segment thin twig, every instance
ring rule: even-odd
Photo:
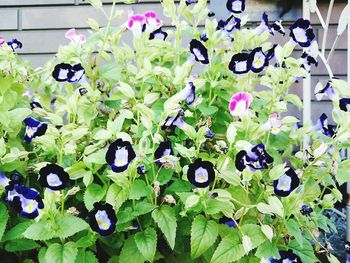
[[[326,27],[326,25],[323,18],[321,13],[320,12],[319,8],[316,6],[316,12],[320,22],[324,30]]]
[[[334,52],[337,42],[339,38],[339,36],[337,35],[334,41],[331,49],[329,55],[328,53],[327,61],[328,63],[330,59]]]
[[[325,53],[326,43],[328,32],[329,25],[332,11],[334,3],[334,0],[331,0],[329,5],[326,21],[326,26],[324,30],[324,32],[322,44],[322,54],[324,55]]]

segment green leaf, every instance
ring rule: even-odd
[[[144,202],[140,202],[136,203],[133,213],[133,216],[137,217],[138,216],[146,214],[154,210],[157,206],[154,205],[145,201]]]
[[[266,241],[258,247],[256,251],[255,256],[259,258],[263,258],[267,259],[271,257],[274,257],[279,258],[279,252],[278,247],[269,241]]]
[[[298,255],[301,259],[302,262],[312,263],[314,262],[318,262],[318,260],[315,255],[314,252],[313,248],[309,241],[304,238],[303,240],[303,244],[302,248],[296,240],[289,241],[291,242],[288,245],[289,248],[293,249],[294,253]]]
[[[336,175],[336,179],[339,184],[340,186],[349,180],[350,180],[350,172],[349,174],[350,166],[350,159],[348,159],[343,161],[339,164],[339,166]]]
[[[54,232],[52,228],[52,224],[47,220],[48,221],[42,221],[36,222],[29,226],[23,234],[23,236],[29,239],[36,240],[44,241],[53,238],[55,233]]]
[[[302,248],[303,245],[303,240],[302,233],[299,227],[299,225],[295,220],[291,219],[289,219],[286,223],[286,227],[290,236],[295,238],[298,243]]]
[[[106,191],[106,188],[96,184],[90,184],[87,188],[84,195],[84,202],[86,207],[89,211],[93,209],[93,205],[94,203],[102,200],[105,195]]]
[[[193,221],[191,231],[191,255],[193,259],[198,257],[202,255],[205,251],[211,247],[216,240],[216,239],[218,235],[218,230],[217,225],[215,221],[211,220],[208,221],[204,216],[200,215],[198,215]]]
[[[135,95],[135,93],[131,86],[126,83],[122,82],[120,82],[119,85],[118,89],[125,97],[130,98],[134,97]]]
[[[168,205],[164,205],[159,209],[157,209],[152,212],[152,217],[165,236],[171,248],[174,249],[175,243],[177,225],[175,213],[173,209],[169,206]]]
[[[129,194],[129,190],[128,188],[124,188],[115,183],[113,183],[109,188],[107,192],[106,198],[106,202],[107,202],[113,205],[116,211],[117,212],[120,207],[127,199]]]
[[[45,256],[46,263],[71,263],[75,261],[77,254],[78,251],[73,242],[69,242],[62,245],[57,243],[51,244],[48,248],[46,253]]]
[[[5,250],[9,252],[13,252],[22,251],[32,250],[40,246],[39,245],[39,244],[32,240],[26,239],[18,239],[14,240],[11,240],[5,243]]]
[[[56,226],[58,227],[55,232],[55,237],[62,238],[66,238],[74,235],[75,234],[88,228],[89,226],[84,220],[78,217],[70,215],[69,215],[62,218],[57,218],[56,221]]]
[[[142,197],[148,196],[153,194],[153,190],[152,187],[146,185],[145,181],[141,180],[135,180],[131,187],[129,195],[129,199],[133,199],[138,200]]]
[[[80,249],[77,254],[76,258],[75,263],[98,263],[98,260],[93,252],[88,250]]]
[[[221,242],[220,242],[211,259],[210,263],[227,263],[236,261],[242,258],[245,254],[244,248],[242,244],[241,245],[238,237],[238,233],[237,232],[234,234],[230,234],[224,237]]]
[[[241,231],[246,235],[250,237],[252,245],[251,249],[253,249],[259,246],[268,239],[262,231],[260,226],[259,225],[251,224],[247,224],[242,226],[241,227]]]
[[[9,219],[8,211],[6,207],[3,203],[0,203],[0,240],[1,240],[5,231],[8,219]]]
[[[289,94],[284,97],[284,101],[289,102],[293,104],[299,108],[300,109],[304,108],[303,107],[303,104],[299,97],[297,95],[293,94]]]
[[[156,231],[152,228],[149,228],[145,230],[146,231],[136,233],[135,236],[135,242],[138,249],[141,253],[148,261],[153,262],[154,256],[156,251],[157,241],[157,235]]]
[[[39,263],[46,263],[45,256],[45,255],[47,251],[47,247],[42,247],[39,252],[38,255],[38,259]]]
[[[119,263],[142,263],[146,261],[146,260],[140,252],[136,245],[135,241],[134,236],[130,236],[126,242],[125,242],[120,254],[119,261]]]
[[[4,242],[4,241],[13,240],[21,238],[23,238],[23,235],[22,235],[27,228],[31,225],[31,222],[29,221],[25,221],[27,222],[23,222],[16,225],[5,233],[1,241]]]
[[[203,103],[199,105],[198,108],[204,116],[209,116],[215,114],[218,110],[219,109],[215,106],[209,106],[204,103]]]

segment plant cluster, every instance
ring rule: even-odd
[[[16,40],[1,42],[0,55],[0,183],[3,200],[0,204],[0,238],[2,248],[8,258],[19,258],[27,262],[179,262],[316,262],[319,254],[325,254],[332,263],[338,261],[318,239],[318,232],[336,228],[323,213],[343,198],[337,187],[350,179],[350,161],[341,159],[340,150],[349,147],[350,101],[350,84],[342,80],[332,78],[326,86],[314,91],[317,97],[328,96],[333,102],[332,118],[335,125],[328,124],[325,113],[316,123],[306,122],[303,126],[298,119],[286,113],[293,105],[301,109],[303,105],[299,97],[289,91],[290,86],[309,74],[311,67],[317,66],[317,45],[310,21],[300,18],[287,30],[280,21],[270,22],[266,13],[262,14],[261,24],[248,24],[244,0],[227,0],[226,7],[232,14],[225,20],[217,20],[207,7],[207,0],[183,1],[162,0],[164,16],[173,25],[174,29],[165,29],[161,20],[153,10],[138,15],[130,13],[128,19],[117,8],[115,0],[108,16],[100,0],[89,0],[90,4],[108,17],[107,27],[101,28],[94,19],[87,20],[92,31],[88,38],[71,29],[65,34],[71,43],[60,47],[56,56],[43,67],[35,70],[14,53],[22,44]],[[281,35],[288,40],[283,46],[274,43],[274,35]],[[293,52],[296,47],[304,48],[303,56],[297,57]],[[114,26],[116,20],[125,19],[121,26]],[[132,45],[124,44],[132,37]]]

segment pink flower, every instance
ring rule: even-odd
[[[144,13],[144,16],[146,20],[147,25],[146,28],[149,32],[152,32],[159,28],[161,24],[161,20],[157,17],[157,14],[153,11],[148,11]]]
[[[266,130],[270,130],[272,134],[276,135],[277,134],[281,131],[282,127],[282,122],[279,118],[279,114],[276,112],[272,113],[271,113],[269,117],[269,120],[263,125]]]
[[[65,33],[65,37],[70,40],[72,41],[70,42],[78,43],[86,41],[86,36],[82,34],[77,34],[76,30],[73,28],[69,30]]]
[[[0,38],[0,48],[5,42],[6,44],[6,40],[1,37]]]
[[[229,109],[232,116],[234,116],[243,117],[247,115],[248,111],[248,109],[253,100],[253,97],[248,93],[244,92],[240,92],[232,96],[229,105]]]
[[[136,36],[140,37],[143,31],[145,30],[144,26],[146,25],[146,17],[143,15],[135,14],[137,15],[130,15],[128,20],[127,25],[128,29]]]

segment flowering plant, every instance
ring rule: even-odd
[[[228,0],[226,7],[233,14],[226,20],[217,21],[204,0],[194,3],[182,0],[176,6],[172,0],[162,2],[165,18],[170,20],[175,30],[165,30],[156,12],[148,11],[143,14],[129,14],[128,20],[117,9],[114,1],[106,28],[101,28],[93,18],[88,21],[93,33],[87,37],[72,29],[65,34],[71,43],[60,48],[55,58],[42,68],[35,71],[12,52],[22,45],[14,41],[2,44],[0,51],[1,86],[0,147],[0,181],[4,201],[0,203],[0,234],[2,248],[20,257],[42,262],[210,262],[215,263],[236,262],[315,262],[322,252],[331,260],[336,260],[318,239],[318,230],[328,231],[335,226],[323,213],[343,198],[337,187],[349,179],[350,161],[341,161],[340,150],[349,146],[349,111],[350,84],[338,79],[331,79],[327,86],[316,90],[317,96],[329,95],[333,101],[332,118],[336,125],[329,125],[324,113],[316,124],[307,122],[302,126],[297,118],[286,115],[290,104],[302,109],[302,103],[298,96],[289,92],[289,87],[296,81],[308,75],[311,67],[317,65],[317,45],[309,20],[299,19],[289,28],[289,36],[281,22],[270,23],[265,12],[259,26],[246,28],[245,0]],[[289,39],[284,46],[273,44],[273,37],[278,33]],[[303,56],[295,58],[291,54],[297,45],[305,48]],[[100,0],[89,0],[92,5],[106,14]],[[122,18],[126,20],[122,26],[112,26],[113,21]],[[132,36],[132,46],[122,44],[127,36]]]

